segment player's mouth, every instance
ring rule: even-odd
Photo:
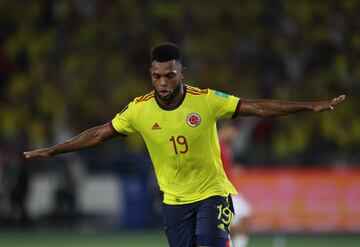
[[[163,89],[158,91],[160,96],[165,97],[171,94],[171,90],[167,89]]]

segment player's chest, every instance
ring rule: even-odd
[[[204,110],[200,109],[194,108],[183,108],[170,111],[143,112],[139,118],[140,121],[139,126],[139,131],[144,135],[151,139],[155,142],[161,142],[163,138],[167,140],[169,136],[179,135],[186,136],[192,138],[196,138],[202,134],[213,122],[208,113]]]

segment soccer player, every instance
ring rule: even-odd
[[[159,186],[164,195],[163,206],[164,227],[170,247],[214,246],[224,247],[228,244],[229,232],[228,227],[231,221],[233,212],[230,194],[236,194],[236,190],[227,178],[222,166],[216,126],[216,120],[223,118],[234,118],[238,116],[251,116],[268,117],[284,115],[301,111],[313,111],[317,112],[334,108],[335,105],[344,100],[345,96],[342,95],[332,100],[317,102],[296,102],[265,100],[247,100],[209,89],[203,90],[184,84],[184,68],[182,64],[181,52],[177,44],[165,43],[153,47],[151,51],[151,59],[150,74],[154,90],[149,93],[135,99],[130,103],[108,123],[87,130],[75,137],[63,143],[50,147],[32,151],[24,152],[25,158],[48,157],[98,145],[109,139],[122,135],[126,136],[138,131],[142,136],[147,146],[152,161]]]

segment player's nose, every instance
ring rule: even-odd
[[[167,79],[163,77],[161,79],[160,77],[159,85],[162,87],[166,87],[168,84]]]

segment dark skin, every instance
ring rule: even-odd
[[[184,94],[184,86],[183,81],[184,77],[183,74],[185,70],[182,66],[180,62],[173,60],[168,62],[153,62],[150,71],[151,78],[153,86],[155,90],[155,96],[157,100],[162,106],[166,108],[170,108],[176,105],[180,101]]]
[[[242,99],[240,106],[236,111],[235,116],[275,117],[303,111],[310,111],[319,112],[329,110],[333,110],[335,105],[341,102],[345,99],[345,95],[340,96],[331,100],[315,102],[296,102],[273,100],[248,100]],[[175,60],[164,62],[153,61],[150,70],[152,84],[155,90],[155,96],[159,104],[165,108],[170,108],[177,105],[185,93],[183,80],[185,70],[180,62]],[[27,158],[44,157],[51,157],[58,154],[70,152],[99,145],[107,140],[118,136],[107,123],[87,130],[71,139],[60,144],[50,147],[31,151],[27,151],[22,154]],[[205,247],[207,246],[198,246]]]
[[[241,99],[241,103],[235,114],[237,116],[275,117],[303,111],[308,111],[319,112],[329,110],[333,110],[334,106],[345,100],[345,95],[341,95],[331,100],[312,102],[301,102],[270,100],[251,100]],[[150,73],[153,86],[155,90],[158,103],[165,107],[171,107],[177,105],[183,96],[184,92],[184,69],[181,63],[175,60],[171,60],[166,62],[161,62],[153,61],[150,69]],[[96,146],[111,138],[118,136],[107,123],[103,125],[94,127],[89,129],[69,140],[57,145],[50,147],[31,151],[27,151],[23,153],[26,158],[43,157],[51,157],[57,154],[70,152],[90,147]]]

